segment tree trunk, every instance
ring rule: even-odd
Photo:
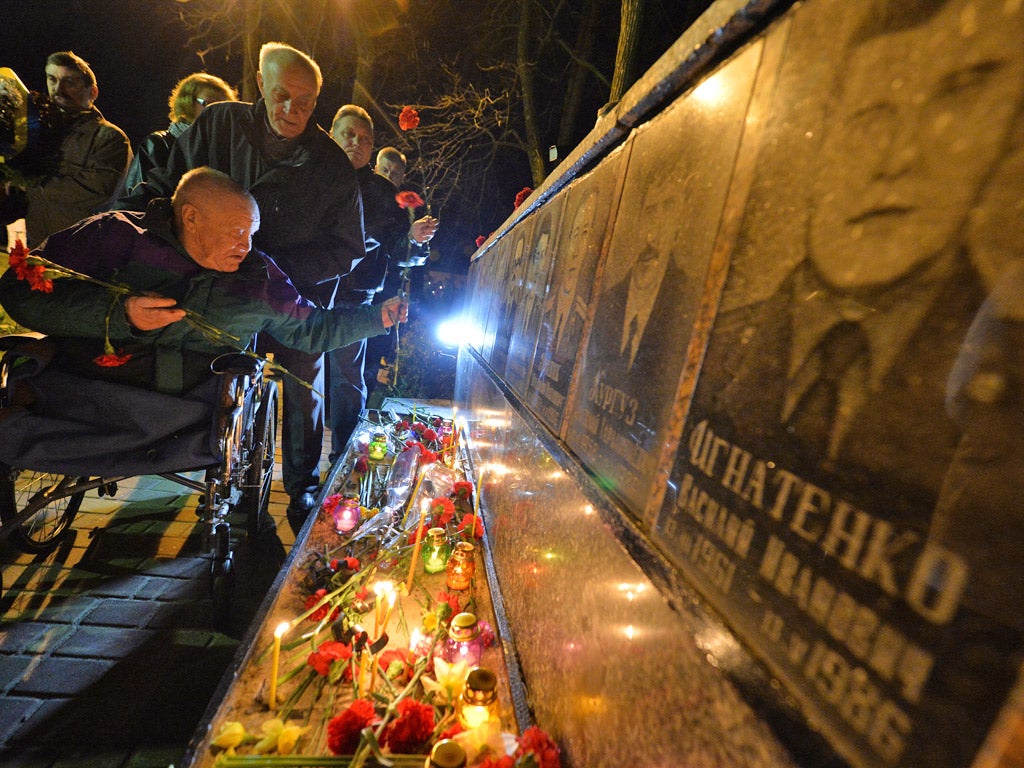
[[[245,0],[240,5],[243,17],[242,24],[244,38],[243,43],[243,61],[242,80],[239,95],[242,101],[253,102],[258,98],[259,94],[256,76],[258,69],[258,60],[260,45],[259,34],[262,5],[262,0]]]
[[[539,133],[537,126],[537,120],[533,73],[533,64],[530,60],[529,51],[529,44],[531,37],[532,15],[532,0],[522,0],[520,6],[520,16],[517,41],[516,66],[522,92],[523,113],[526,133],[526,151],[529,162],[534,187],[539,186],[547,174],[543,157],[541,153]]]
[[[644,7],[644,0],[621,0],[620,30],[616,54],[616,59],[609,102],[614,103],[620,100],[622,96],[636,80],[636,54]]]
[[[559,147],[566,147],[575,142],[575,130],[588,76],[592,74],[591,70],[582,63],[591,60],[596,39],[596,34],[605,7],[610,4],[595,0],[588,0],[584,18],[581,24],[574,52],[574,62],[572,66],[572,73],[566,89],[566,94],[558,136],[556,142]]]

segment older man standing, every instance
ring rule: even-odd
[[[304,297],[323,307],[332,307],[340,278],[351,271],[365,256],[361,200],[355,172],[344,153],[321,128],[310,122],[323,81],[317,62],[293,47],[271,42],[261,47],[257,82],[262,96],[256,103],[224,102],[209,105],[176,141],[165,168],[153,170],[148,181],[136,187],[118,206],[141,211],[150,198],[170,194],[184,171],[206,165],[226,173],[254,196],[260,209],[262,223],[253,243],[281,267]],[[281,346],[264,337],[260,350],[271,352],[289,371],[312,385],[312,390],[286,378],[284,384],[282,459],[284,487],[290,498],[288,515],[293,527],[300,525],[314,506],[319,482],[319,462],[323,444],[322,355],[311,355]]]
[[[94,104],[99,92],[95,75],[87,61],[70,51],[52,53],[47,59],[45,70],[49,98],[59,109],[59,142],[39,157],[17,159],[13,165],[38,162],[38,167],[20,168],[32,179],[26,186],[18,186],[10,183],[0,186],[0,221],[8,223],[24,217],[29,246],[38,245],[50,234],[109,207],[116,200],[132,157],[130,142],[122,130],[106,120]]]

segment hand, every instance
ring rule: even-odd
[[[384,301],[381,305],[382,318],[383,324],[386,329],[392,327],[398,323],[408,321],[409,304],[407,299],[397,296]]]
[[[410,239],[421,245],[430,241],[437,231],[439,224],[438,219],[428,215],[419,219],[411,224],[409,234]]]
[[[131,326],[139,331],[149,331],[161,329],[184,318],[186,314],[185,310],[178,308],[174,299],[159,296],[139,295],[128,297],[124,303],[126,316]]]

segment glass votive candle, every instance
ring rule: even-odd
[[[467,756],[462,746],[457,742],[451,739],[444,739],[437,742],[432,749],[424,764],[424,768],[464,768],[467,764]]]
[[[333,510],[333,516],[335,531],[338,533],[345,533],[355,528],[359,523],[361,519],[360,506],[358,497],[354,496],[344,496]]]
[[[498,721],[497,676],[493,671],[484,667],[476,667],[470,670],[465,681],[464,688],[456,707],[458,720],[465,728],[474,729],[491,720]]]
[[[468,542],[458,542],[455,546],[454,550],[446,565],[447,575],[446,584],[450,589],[459,590],[465,590],[469,588],[475,573],[476,566],[475,561],[475,546]]]
[[[371,440],[368,445],[368,454],[370,459],[379,461],[385,458],[388,450],[387,437],[384,432],[375,432]]]
[[[463,612],[454,616],[448,629],[448,634],[443,651],[445,660],[451,663],[465,661],[468,667],[478,666],[482,657],[484,648],[484,643],[475,613]]]
[[[432,527],[427,530],[425,540],[422,546],[422,558],[424,571],[432,574],[444,572],[452,552],[445,529],[440,527]]]

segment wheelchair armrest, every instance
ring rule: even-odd
[[[215,374],[237,376],[260,376],[264,366],[264,360],[242,353],[227,353],[214,358],[210,365],[211,371]]]

